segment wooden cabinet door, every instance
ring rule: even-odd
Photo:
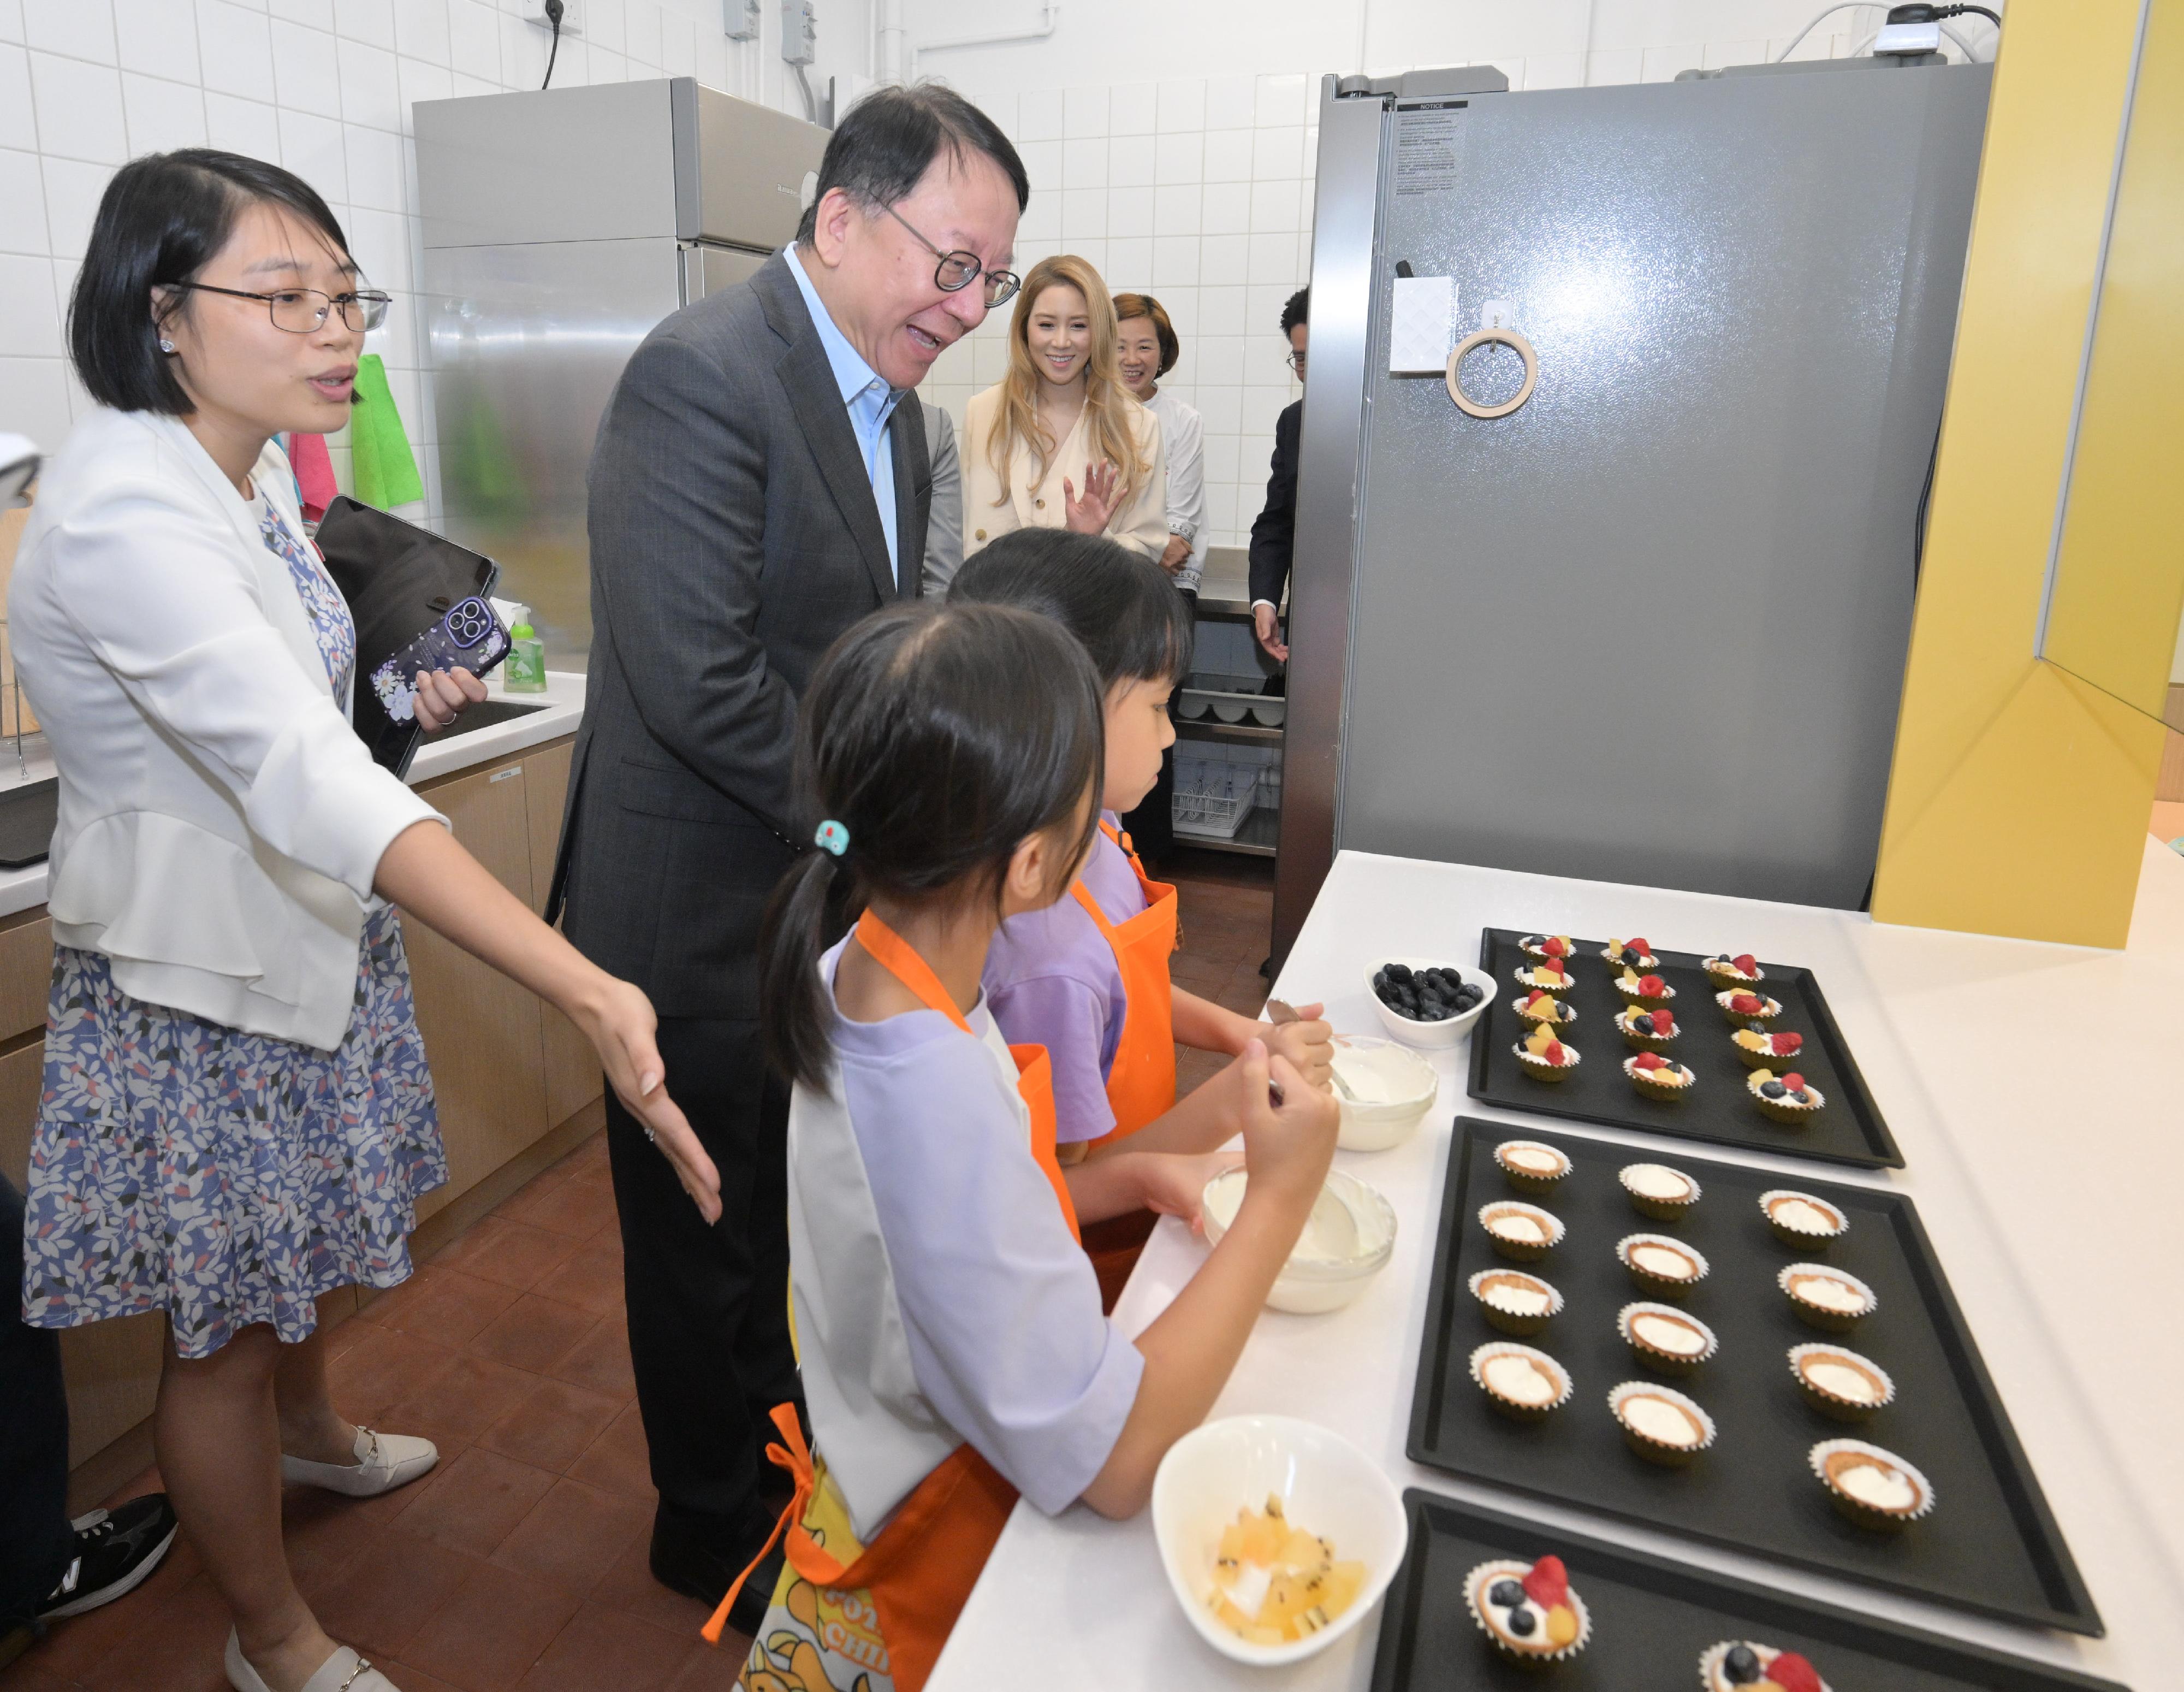
[[[554,1007],[542,1004],[543,1044],[548,1122],[557,1127],[604,1092],[604,1082],[599,1057],[588,1039]],[[530,818],[534,910],[543,913],[550,884],[571,773],[574,740],[566,740],[526,757],[526,801]]]

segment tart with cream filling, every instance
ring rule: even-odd
[[[1699,1404],[1680,1392],[1648,1382],[1626,1382],[1612,1389],[1608,1396],[1609,1408],[1633,1451],[1647,1460],[1669,1466],[1684,1466],[1713,1442],[1715,1429],[1712,1417]]]
[[[1801,1655],[1751,1641],[1721,1641],[1702,1654],[1699,1665],[1702,1692],[1832,1692],[1809,1661]]]
[[[1574,946],[1568,936],[1528,935],[1519,938],[1519,947],[1525,956],[1536,961],[1547,962],[1561,965],[1574,956]]]
[[[1656,1297],[1682,1298],[1709,1272],[1707,1260],[1696,1248],[1677,1240],[1654,1234],[1641,1233],[1626,1237],[1616,1245],[1618,1257],[1641,1289]]]
[[[1512,1008],[1518,1018],[1529,1028],[1541,1025],[1563,1026],[1574,1023],[1578,1018],[1577,1008],[1541,991],[1534,988],[1512,1002]]]
[[[1877,1363],[1836,1344],[1808,1343],[1791,1348],[1787,1354],[1792,1373],[1806,1400],[1823,1414],[1840,1421],[1865,1421],[1894,1401],[1895,1390],[1892,1378]]]
[[[1659,1102],[1671,1102],[1688,1097],[1696,1086],[1697,1075],[1688,1066],[1653,1052],[1640,1052],[1623,1061],[1624,1071],[1635,1090],[1642,1096]]]
[[[1514,970],[1513,978],[1521,986],[1552,995],[1566,993],[1574,986],[1574,978],[1568,961],[1540,960]]]
[[[1492,1342],[1475,1349],[1469,1360],[1470,1374],[1493,1408],[1503,1415],[1518,1421],[1538,1421],[1568,1401],[1572,1391],[1571,1377],[1561,1364],[1547,1354],[1528,1346],[1505,1342]]]
[[[1649,941],[1641,936],[1625,941],[1611,938],[1599,955],[1613,973],[1618,975],[1627,968],[1640,974],[1658,971],[1661,961],[1652,954]]]
[[[1639,1163],[1624,1166],[1617,1177],[1635,1209],[1655,1220],[1680,1221],[1700,1199],[1702,1192],[1697,1180],[1681,1171],[1658,1163]]]
[[[1655,973],[1641,974],[1627,967],[1615,978],[1614,986],[1630,1006],[1648,1010],[1662,1008],[1676,997],[1676,989]]]
[[[1783,1243],[1802,1249],[1820,1249],[1848,1232],[1848,1217],[1836,1204],[1814,1195],[1796,1191],[1778,1189],[1763,1192],[1758,1200],[1771,1231]]]
[[[1767,995],[1744,990],[1727,990],[1716,993],[1715,1001],[1732,1028],[1765,1032],[1767,1025],[1781,1014],[1783,1008],[1780,1002]]]
[[[1918,1468],[1892,1452],[1854,1439],[1837,1439],[1815,1444],[1808,1455],[1811,1466],[1838,1511],[1858,1525],[1880,1531],[1898,1530],[1930,1512],[1936,1501],[1930,1483]]]
[[[1495,1160],[1511,1185],[1520,1191],[1537,1195],[1549,1193],[1571,1172],[1571,1159],[1555,1147],[1529,1140],[1513,1140],[1500,1143],[1495,1149]]]
[[[1747,1076],[1747,1092],[1760,1112],[1774,1121],[1799,1127],[1807,1126],[1827,1103],[1819,1089],[1794,1071],[1778,1075],[1766,1068],[1753,1069]]]
[[[1529,1666],[1564,1661],[1582,1651],[1590,1638],[1590,1623],[1584,1602],[1571,1588],[1561,1559],[1546,1555],[1530,1565],[1517,1560],[1496,1560],[1479,1565],[1465,1576],[1466,1601],[1479,1627],[1496,1651]]]
[[[1719,1345],[1715,1334],[1707,1325],[1682,1310],[1662,1304],[1636,1303],[1624,1306],[1618,1316],[1618,1331],[1640,1362],[1657,1371],[1674,1375],[1687,1375],[1714,1355]]]
[[[1543,1257],[1562,1240],[1566,1228],[1559,1218],[1536,1206],[1514,1200],[1489,1202],[1479,1211],[1479,1220],[1497,1254],[1518,1261],[1531,1261]]]
[[[1702,960],[1701,967],[1718,988],[1725,990],[1753,987],[1765,979],[1764,973],[1752,953],[1731,955],[1724,954],[1711,956]]]
[[[1541,1331],[1563,1308],[1563,1301],[1558,1290],[1541,1278],[1514,1270],[1494,1269],[1476,1272],[1469,1278],[1469,1289],[1489,1324],[1502,1332],[1527,1337]]]
[[[1832,1332],[1846,1332],[1877,1309],[1877,1297],[1864,1282],[1843,1270],[1817,1263],[1797,1263],[1786,1265],[1778,1275],[1778,1283],[1796,1314],[1810,1326]]]
[[[1680,1030],[1671,1011],[1665,1006],[1649,1010],[1633,1003],[1617,1013],[1613,1022],[1630,1047],[1638,1052],[1665,1053],[1669,1050]]]
[[[1540,1024],[1512,1049],[1524,1072],[1535,1080],[1550,1082],[1563,1081],[1581,1060],[1578,1049],[1559,1039],[1552,1028]]]
[[[1793,1065],[1804,1043],[1803,1036],[1794,1032],[1771,1033],[1741,1025],[1731,1034],[1732,1047],[1737,1058],[1749,1069],[1768,1068],[1778,1069]]]

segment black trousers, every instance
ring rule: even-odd
[[[5,1176],[0,1175],[0,1298],[7,1302],[0,1312],[0,1634],[29,1618],[57,1583],[76,1552],[67,1506],[68,1418],[57,1332],[31,1327],[20,1319],[24,1219],[23,1198]]]
[[[1173,818],[1174,750],[1173,746],[1163,751],[1160,773],[1151,791],[1139,806],[1121,816],[1122,825],[1143,861],[1156,866],[1168,858],[1174,850]]]
[[[775,1404],[801,1401],[788,1320],[788,1244],[785,1176],[788,1092],[764,1066],[756,1020],[662,1019],[657,1032],[668,1087],[721,1173],[722,1216],[709,1227],[658,1150],[609,1088],[606,1102],[610,1165],[623,1244],[629,1343],[660,1516],[741,1564],[772,1524],[759,1498],[777,1472],[763,1458]]]

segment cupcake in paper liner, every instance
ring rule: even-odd
[[[1786,1265],[1778,1276],[1778,1284],[1796,1314],[1810,1326],[1841,1334],[1850,1332],[1858,1322],[1878,1309],[1878,1298],[1864,1282],[1844,1270],[1818,1263],[1804,1262]]]
[[[1821,1250],[1848,1232],[1848,1218],[1837,1205],[1814,1195],[1793,1190],[1774,1189],[1763,1192],[1758,1200],[1771,1231],[1782,1243],[1804,1250]]]
[[[1566,1661],[1583,1650],[1590,1639],[1590,1621],[1584,1602],[1570,1584],[1560,1558],[1546,1555],[1534,1563],[1500,1558],[1477,1566],[1464,1577],[1465,1600],[1476,1624],[1498,1654],[1524,1666],[1543,1666]]]
[[[1623,1069],[1635,1091],[1642,1096],[1658,1102],[1673,1103],[1690,1097],[1697,1086],[1696,1072],[1674,1059],[1653,1053],[1640,1052],[1624,1060]]]
[[[1492,1408],[1506,1416],[1522,1421],[1539,1421],[1568,1402],[1574,1388],[1568,1371],[1548,1354],[1529,1346],[1507,1342],[1490,1342],[1477,1348],[1469,1357],[1469,1372]]]
[[[1665,1006],[1652,1011],[1634,1002],[1618,1012],[1613,1021],[1630,1047],[1640,1053],[1666,1053],[1672,1047],[1680,1030],[1671,1012]]]
[[[1512,1002],[1512,1009],[1528,1030],[1543,1025],[1553,1028],[1568,1027],[1579,1019],[1575,1008],[1538,989],[1528,991]]]
[[[1565,964],[1574,956],[1574,945],[1568,935],[1525,935],[1518,940],[1519,949],[1527,958],[1535,961]]]
[[[1611,938],[1607,946],[1597,954],[1608,968],[1611,974],[1618,976],[1626,968],[1640,974],[1657,972],[1661,966],[1660,960],[1652,954],[1649,941],[1641,936],[1625,941]]]
[[[1724,1640],[1708,1648],[1698,1659],[1701,1692],[1833,1692],[1808,1660],[1798,1654],[1749,1640]]]
[[[1535,1196],[1551,1193],[1572,1170],[1571,1159],[1557,1148],[1536,1141],[1513,1140],[1499,1143],[1495,1149],[1495,1161],[1512,1187]]]
[[[1775,1070],[1796,1067],[1805,1042],[1802,1036],[1792,1031],[1774,1031],[1739,1025],[1731,1035],[1731,1046],[1736,1057],[1748,1069],[1766,1068]]]
[[[1680,1241],[1649,1232],[1626,1236],[1616,1247],[1617,1256],[1641,1290],[1657,1297],[1676,1298],[1685,1297],[1709,1272],[1707,1259],[1696,1248]]]
[[[1645,1460],[1667,1466],[1685,1466],[1713,1443],[1716,1427],[1710,1415],[1691,1399],[1671,1388],[1651,1382],[1634,1381],[1618,1384],[1607,1395],[1610,1410],[1630,1448]]]
[[[1618,1180],[1635,1209],[1641,1214],[1663,1222],[1680,1221],[1701,1199],[1702,1189],[1695,1177],[1663,1164],[1646,1162],[1624,1165],[1618,1170]]]
[[[1541,961],[1513,970],[1513,979],[1522,986],[1557,996],[1567,993],[1574,988],[1574,976],[1567,961],[1561,964]]]
[[[1811,1467],[1837,1510],[1858,1525],[1878,1531],[1898,1531],[1930,1513],[1935,1504],[1933,1488],[1923,1473],[1908,1460],[1884,1449],[1854,1439],[1834,1439],[1815,1444],[1808,1454]]]
[[[1836,1421],[1852,1422],[1866,1421],[1894,1401],[1896,1393],[1892,1380],[1885,1370],[1868,1358],[1837,1344],[1809,1343],[1791,1348],[1787,1354],[1791,1369],[1803,1397],[1815,1410]]]
[[[1808,1125],[1827,1103],[1821,1091],[1793,1070],[1779,1076],[1766,1068],[1758,1068],[1747,1074],[1747,1093],[1761,1113],[1776,1122],[1799,1127]]]
[[[1700,966],[1717,989],[1726,990],[1747,989],[1757,986],[1765,980],[1764,972],[1752,955],[1747,953],[1731,956],[1724,954],[1711,956],[1702,959]]]
[[[1646,1009],[1656,1009],[1670,1004],[1676,996],[1676,989],[1655,973],[1641,974],[1626,967],[1613,984],[1628,1003]]]
[[[1518,1261],[1534,1261],[1544,1257],[1563,1240],[1566,1229],[1561,1220],[1550,1212],[1519,1200],[1496,1200],[1482,1206],[1477,1215],[1496,1254]]]
[[[1687,1375],[1713,1357],[1718,1350],[1718,1339],[1708,1326],[1683,1310],[1663,1304],[1643,1302],[1627,1304],[1618,1313],[1617,1330],[1640,1362],[1657,1372],[1677,1376]]]
[[[1714,1000],[1732,1028],[1765,1032],[1767,1025],[1780,1016],[1783,1008],[1780,1002],[1766,995],[1743,989],[1730,989],[1716,993]]]
[[[1488,1323],[1497,1330],[1522,1338],[1539,1333],[1563,1309],[1563,1298],[1557,1287],[1536,1276],[1505,1267],[1477,1271],[1469,1278],[1468,1287]]]
[[[1552,1083],[1566,1080],[1581,1061],[1578,1049],[1558,1038],[1552,1030],[1543,1025],[1535,1028],[1525,1039],[1515,1044],[1512,1049],[1524,1073],[1535,1081]]]

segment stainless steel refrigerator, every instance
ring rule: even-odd
[[[792,237],[829,137],[827,130],[679,78],[423,102],[415,105],[426,328],[447,533],[502,564],[502,595],[529,603],[553,667],[582,668],[590,639],[585,478],[599,421],[624,364],[647,333],[674,310],[744,278]]]
[[[1875,858],[1914,589],[1916,533],[1942,405],[1991,75],[1988,67],[1855,61],[1719,74],[1665,84],[1512,93],[1479,90],[1478,72],[1323,83],[1292,612],[1289,720],[1274,941],[1284,955],[1337,849],[1353,849],[1852,908],[1865,897]],[[1456,335],[1498,300],[1536,353],[1536,386],[1520,408],[1491,419],[1460,411],[1440,375],[1389,371],[1397,266],[1452,282]],[[1485,401],[1514,395],[1517,355],[1490,346],[1466,360],[1464,384]]]

